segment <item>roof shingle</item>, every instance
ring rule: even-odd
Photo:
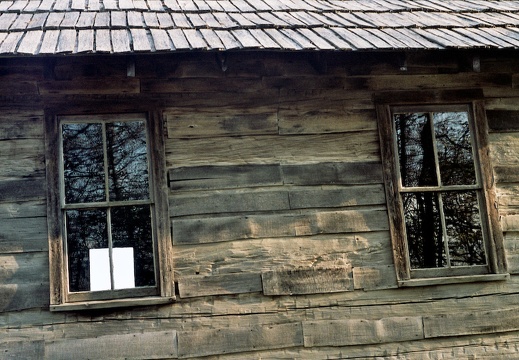
[[[98,52],[106,53],[159,52],[246,49],[351,51],[360,50],[473,48],[519,48],[519,0],[492,1],[474,0],[222,0],[60,0],[0,0],[0,52],[1,56],[67,54]]]

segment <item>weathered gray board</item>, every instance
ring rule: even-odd
[[[0,246],[0,351],[6,358],[65,359],[73,352],[80,358],[195,358],[216,356],[223,359],[292,358],[403,358],[413,360],[432,358],[514,358],[519,348],[519,326],[516,317],[519,307],[519,281],[515,274],[508,281],[397,288],[382,180],[380,150],[373,94],[389,91],[397,102],[400,90],[416,92],[416,100],[455,102],[463,88],[463,97],[485,94],[490,130],[489,153],[496,173],[497,203],[503,228],[510,273],[519,272],[518,205],[519,132],[514,121],[518,110],[517,56],[481,55],[481,74],[468,71],[459,53],[409,53],[406,73],[399,70],[399,59],[388,54],[330,54],[327,73],[317,71],[310,56],[256,53],[229,54],[230,68],[222,74],[212,54],[136,57],[135,77],[127,78],[126,57],[57,57],[48,62],[23,59],[0,61]],[[43,143],[44,110],[50,106],[66,113],[161,111],[166,119],[166,153],[173,240],[177,302],[165,305],[58,313],[49,313],[48,254]],[[111,38],[105,29],[97,29],[97,43],[89,43],[88,28],[79,28],[83,50],[111,51],[131,46],[121,31]],[[56,44],[58,33],[50,34],[43,51]],[[112,19],[103,16],[89,20],[107,27]],[[147,12],[137,12],[130,21],[146,21]],[[146,39],[137,33],[140,47],[146,48]],[[114,14],[113,21],[124,21],[118,14]],[[33,50],[27,42],[22,51]]]

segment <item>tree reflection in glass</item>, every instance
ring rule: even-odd
[[[134,249],[135,275],[135,284],[137,287],[142,286],[151,286],[155,285],[152,235],[150,212],[149,206],[128,206],[113,208],[111,217],[112,221],[112,240],[114,248],[131,247]]]
[[[89,249],[108,248],[108,239],[106,210],[93,209],[95,210],[70,210],[66,211],[66,221],[67,249],[69,272],[69,289],[73,292],[90,290],[90,277],[89,270],[90,266]]]
[[[426,192],[422,193],[407,193],[403,194],[404,209],[407,237],[409,248],[409,254],[412,268],[427,268],[442,267],[446,266],[446,257],[443,244],[443,233],[441,223],[438,200],[436,194],[432,192]]]
[[[107,154],[110,201],[140,200],[148,198],[148,178],[147,155],[145,126],[144,122],[115,122],[106,124],[107,142]]]
[[[131,248],[133,252],[133,264],[128,264],[128,269],[134,269],[135,287],[156,286],[153,238],[151,223],[151,203],[149,193],[148,163],[146,125],[143,121],[62,122],[64,199],[67,206],[65,213],[67,245],[69,288],[71,292],[91,291],[90,266],[96,267],[89,254],[90,249],[108,249],[100,254],[108,254],[109,273],[98,275],[111,282],[111,289],[115,289],[113,265],[116,252],[111,249]]]
[[[438,153],[438,160],[440,171],[442,185],[468,185],[476,183],[474,163],[468,117],[467,112],[451,112],[447,113],[433,113],[436,144]]]
[[[104,201],[105,195],[104,160],[102,130],[102,124],[96,123],[67,123],[62,125],[63,156],[64,176],[64,190],[66,203],[84,203],[100,201]]]
[[[477,195],[476,191],[469,191],[467,192],[449,192],[442,194],[443,200],[447,234],[451,266],[482,265],[486,264],[485,254]]]
[[[411,268],[429,268],[459,266],[484,265],[486,262],[477,191],[467,191],[477,184],[468,112],[438,112],[436,113],[402,113],[394,115],[394,119],[402,189],[402,199]]]
[[[402,182],[403,186],[408,187],[437,185],[437,180],[433,142],[431,132],[430,118],[427,114],[413,113],[407,114],[399,114],[395,115],[395,121]]]

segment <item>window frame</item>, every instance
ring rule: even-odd
[[[175,300],[172,260],[172,241],[171,237],[168,198],[167,175],[165,166],[164,127],[161,113],[157,111],[103,113],[50,111],[45,114],[46,170],[47,186],[47,216],[49,251],[50,307],[51,311],[75,310],[170,303]],[[137,119],[145,121],[148,153],[148,179],[150,194],[151,223],[153,236],[156,286],[150,287],[102,291],[69,292],[68,274],[68,265],[65,248],[64,212],[69,206],[65,204],[62,191],[63,187],[61,137],[61,123],[76,119],[90,119],[103,122],[115,121],[119,119]]]
[[[385,187],[391,240],[398,286],[417,286],[482,281],[503,280],[509,278],[503,244],[503,236],[499,222],[493,174],[489,156],[488,135],[488,126],[486,118],[482,93],[470,90],[457,92],[404,92],[377,94],[375,98]],[[400,171],[393,124],[393,113],[403,110],[410,112],[428,112],[463,108],[467,110],[472,137],[475,171],[481,198],[480,203],[484,204],[480,211],[482,229],[484,236],[487,264],[452,268],[411,269],[401,194]]]

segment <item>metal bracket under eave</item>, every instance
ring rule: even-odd
[[[474,55],[472,59],[472,67],[473,71],[478,73],[481,72],[481,63],[480,56],[478,55]]]
[[[224,52],[217,52],[216,55],[216,60],[222,72],[226,72],[228,69],[227,54]]]
[[[127,77],[135,77],[135,70],[136,66],[135,63],[135,59],[132,57],[128,57],[127,60]]]

